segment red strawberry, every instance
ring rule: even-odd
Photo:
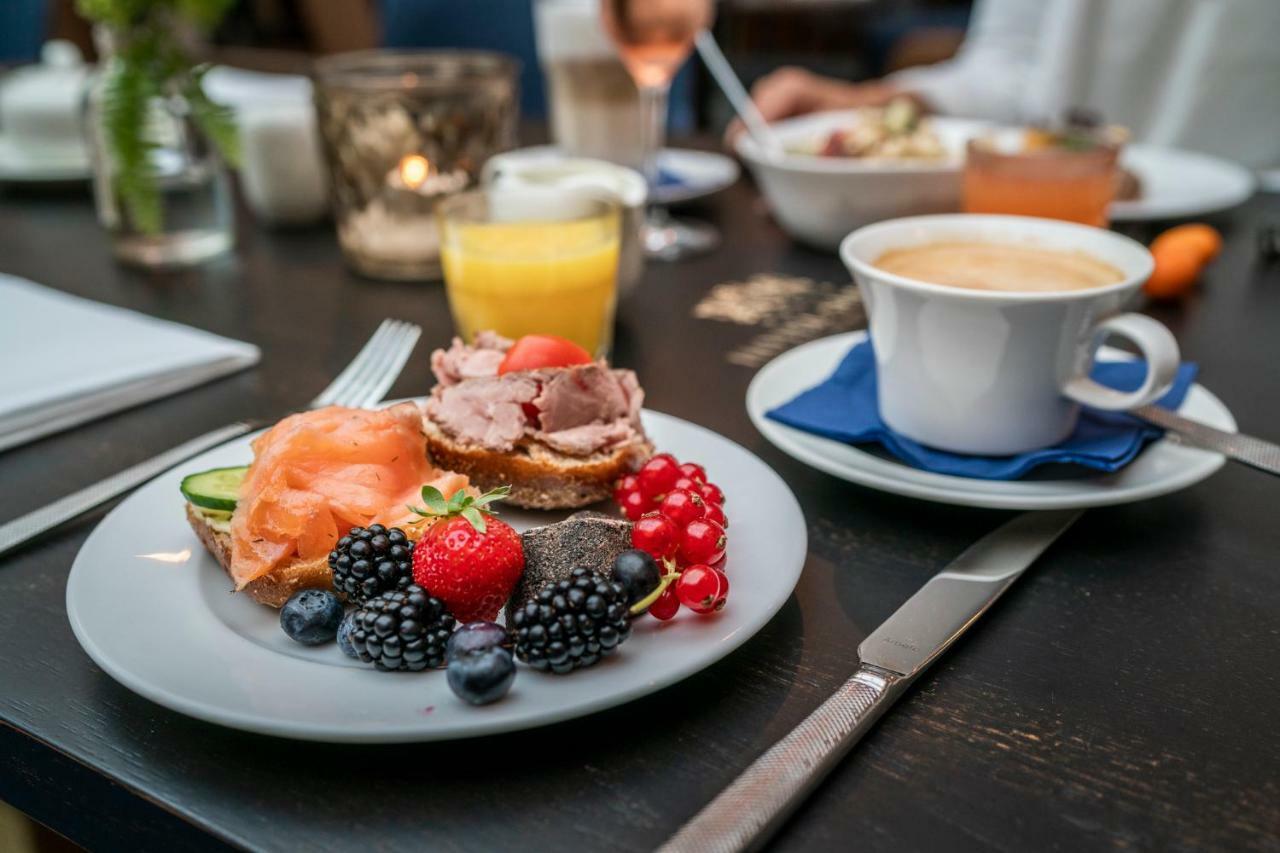
[[[413,551],[413,574],[415,582],[444,603],[459,623],[494,620],[507,601],[524,568],[524,558],[519,535],[506,523],[493,517],[489,505],[510,493],[507,487],[494,490],[476,499],[459,491],[449,502],[434,487],[425,487],[422,495],[427,508],[414,511],[427,518],[438,519],[420,537]]]

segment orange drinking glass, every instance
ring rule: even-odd
[[[1123,142],[1123,133],[1105,133],[1081,145],[1045,145],[1027,146],[1021,134],[1017,138],[992,136],[969,140],[963,179],[963,208],[965,212],[1012,214],[1058,219],[1105,227],[1108,223],[1108,209],[1114,195],[1117,178],[1118,158]]]

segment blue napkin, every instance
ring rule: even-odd
[[[853,347],[830,378],[766,414],[770,419],[811,433],[847,443],[879,443],[893,455],[915,467],[938,473],[979,479],[1006,480],[1019,478],[1038,466],[1054,463],[1068,463],[1106,472],[1116,471],[1133,461],[1145,444],[1160,437],[1163,431],[1126,414],[1084,407],[1073,434],[1058,445],[1013,456],[976,456],[931,449],[891,431],[880,419],[877,403],[874,355],[869,341]],[[1097,362],[1091,375],[1097,382],[1124,392],[1140,386],[1147,368],[1142,361]],[[1157,404],[1174,410],[1180,405],[1196,376],[1197,365],[1183,364],[1170,391]]]
[[[684,177],[678,173],[659,167],[653,186],[655,188],[662,188],[686,186],[687,183]]]

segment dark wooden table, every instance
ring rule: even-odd
[[[846,280],[837,260],[793,245],[767,218],[751,185],[742,182],[700,211],[724,229],[726,246],[708,258],[649,268],[642,288],[622,303],[615,360],[640,372],[652,407],[716,429],[763,456],[795,490],[807,515],[811,552],[795,596],[762,632],[724,662],[656,695],[577,721],[523,733],[450,744],[358,748],[299,743],[240,733],[183,717],[131,694],[92,664],[73,639],[64,612],[64,577],[96,514],[0,562],[0,797],[88,848],[144,849],[647,850],[657,845],[831,692],[855,667],[857,642],[941,566],[1009,514],[934,505],[855,487],[803,466],[765,444],[748,423],[742,403],[751,370],[724,362],[724,352],[758,334],[756,329],[690,318],[691,308],[713,284],[765,271]],[[1273,667],[1280,649],[1280,480],[1230,464],[1212,479],[1182,493],[1130,506],[1091,511],[917,686],[836,771],[776,840],[783,850],[1277,849],[1280,844],[1280,682]],[[257,369],[0,456],[0,520],[16,516],[232,418],[268,416],[302,405],[346,362],[383,316],[400,316],[423,324],[426,340],[393,392],[419,394],[430,384],[426,352],[452,333],[441,286],[365,281],[345,272],[328,229],[271,233],[244,225],[237,255],[196,272],[151,277],[115,267],[85,197],[0,196],[0,271],[257,343],[265,354]],[[1185,354],[1203,365],[1202,378],[1251,432],[1280,439],[1280,269],[1254,257],[1256,228],[1280,217],[1280,199],[1272,195],[1215,220],[1228,235],[1227,249],[1194,299],[1153,312],[1175,329]]]

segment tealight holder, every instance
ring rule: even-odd
[[[440,240],[435,212],[438,201],[474,186],[488,157],[514,146],[518,116],[517,61],[501,54],[478,51],[392,51],[376,50],[334,55],[317,60],[314,77],[317,116],[331,177],[333,210],[340,247],[349,266],[365,276],[395,280],[440,280]]]

